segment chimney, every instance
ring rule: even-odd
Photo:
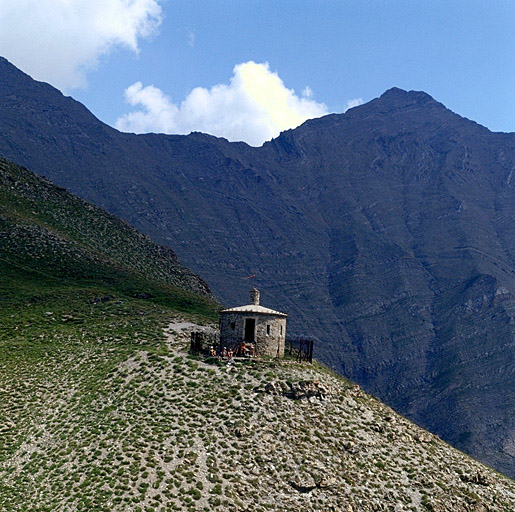
[[[260,299],[260,291],[255,288],[253,288],[250,293],[250,298],[251,304],[255,305],[259,305]]]

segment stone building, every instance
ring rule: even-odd
[[[251,304],[227,309],[220,311],[220,348],[231,349],[238,353],[242,347],[258,356],[283,357],[285,349],[286,323],[287,314],[264,307],[259,304],[260,294],[258,290],[254,288],[251,292]]]

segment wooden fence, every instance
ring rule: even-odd
[[[285,353],[291,357],[295,357],[296,361],[301,362],[307,362],[312,363],[313,356],[314,340],[313,338],[290,338],[286,340]]]

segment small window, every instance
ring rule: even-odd
[[[267,336],[271,335],[270,334],[270,326],[271,325],[267,324]]]
[[[235,328],[235,322],[231,322],[231,329],[234,330]]]
[[[280,333],[282,336],[283,332],[283,327],[281,324],[280,329]]]

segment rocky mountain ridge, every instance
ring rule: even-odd
[[[257,149],[198,133],[185,136],[122,134],[95,119],[84,107],[44,84],[37,83],[6,62],[0,61],[0,153],[30,167],[131,223],[160,243],[170,245],[185,264],[204,277],[226,305],[244,302],[251,274],[269,306],[289,312],[293,330],[318,337],[318,357],[448,441],[511,475],[515,474],[515,444],[513,348],[515,337],[515,209],[513,173],[515,166],[515,135],[494,133],[451,112],[425,93],[392,89],[379,98],[345,113],[309,121]]]

